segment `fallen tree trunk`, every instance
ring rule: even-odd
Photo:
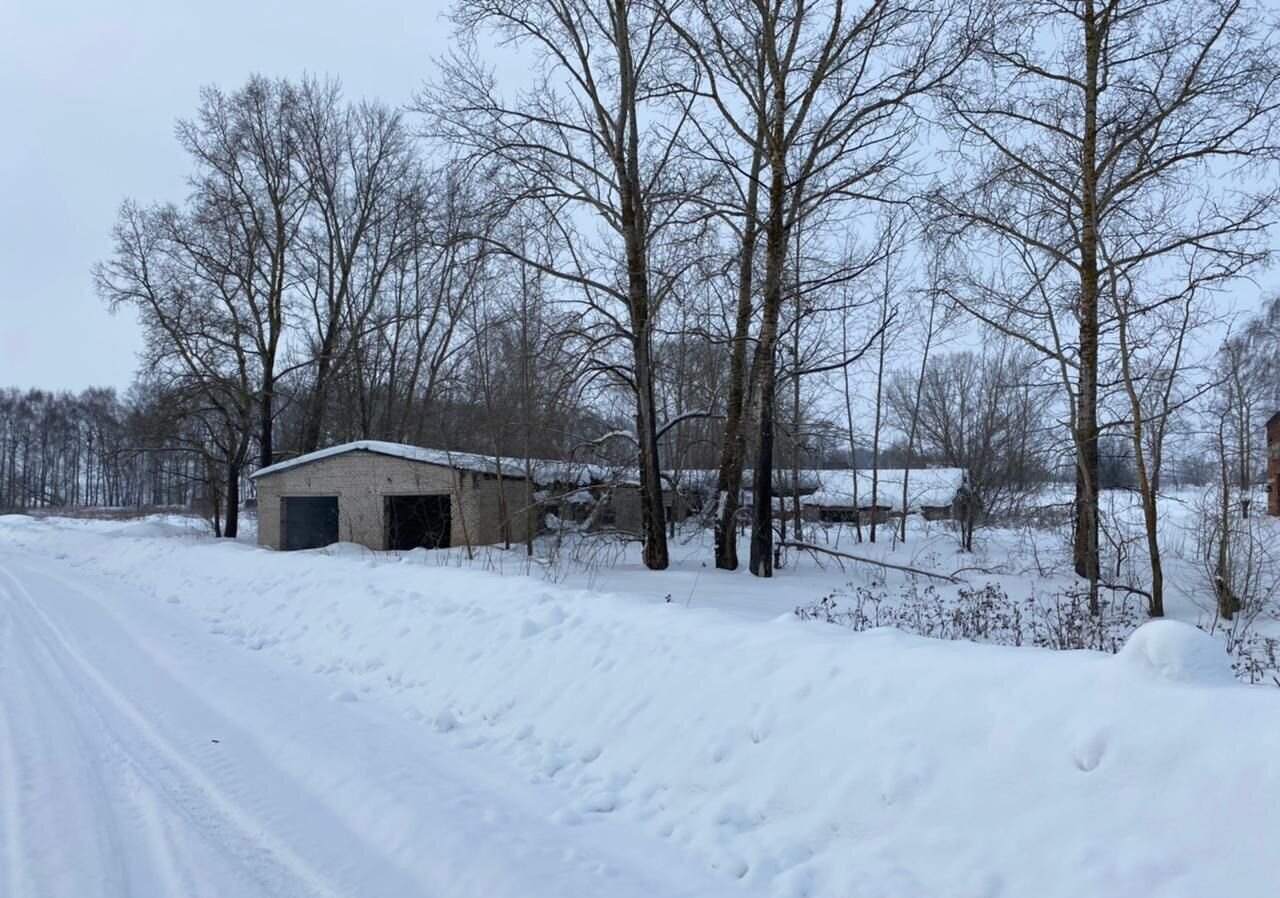
[[[829,555],[834,557],[851,561],[874,565],[884,568],[902,571],[955,584],[962,584],[966,582],[962,579],[954,576],[898,564],[857,556],[808,543],[800,542],[781,542],[781,547],[792,548]]]

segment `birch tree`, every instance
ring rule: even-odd
[[[1178,299],[1182,291],[1166,289],[1169,270],[1195,272],[1183,283],[1223,281],[1266,258],[1265,233],[1276,198],[1276,181],[1260,167],[1276,158],[1275,112],[1280,98],[1274,16],[1244,0],[1000,0],[992,5],[995,27],[981,38],[971,65],[946,94],[945,115],[960,145],[959,176],[934,193],[934,214],[957,251],[952,261],[962,272],[955,298],[981,321],[1032,346],[1062,369],[1070,402],[1069,426],[1075,449],[1076,492],[1073,555],[1076,573],[1088,581],[1090,608],[1098,613],[1100,360],[1116,325],[1105,300],[1113,289],[1131,291],[1144,314]]]
[[[953,30],[960,18],[960,4],[922,0],[875,0],[856,6],[837,0],[833,3],[695,0],[668,10],[668,16],[704,75],[703,97],[745,149],[740,155],[758,175],[761,211],[757,230],[763,241],[759,323],[752,368],[757,429],[749,568],[757,576],[772,576],[774,440],[779,324],[785,296],[784,276],[793,227],[814,208],[845,201],[861,204],[887,201],[908,169],[913,131],[913,102],[947,81],[961,64],[966,48]],[[729,428],[722,465],[717,565],[731,568],[737,552],[726,544],[741,460],[730,442],[741,438]],[[752,257],[757,227],[744,227],[743,265]],[[735,365],[732,377],[744,376]]]

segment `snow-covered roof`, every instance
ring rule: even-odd
[[[566,486],[586,486],[616,480],[616,473],[610,469],[592,463],[558,460],[536,459],[531,462],[534,481],[539,484],[560,484]],[[526,463],[523,459],[504,460],[504,473],[508,464],[517,467],[522,474]]]
[[[773,475],[774,491],[790,500],[793,493],[797,472],[802,505],[823,507],[853,507],[854,478],[856,474],[858,505],[865,508],[870,505],[872,489],[872,471],[867,469],[802,469],[796,472],[788,468],[776,468]],[[963,468],[913,468],[907,470],[909,510],[918,511],[921,506],[949,506],[964,480]],[[878,471],[877,500],[879,505],[901,507],[904,470],[883,468]],[[679,482],[684,489],[701,487],[714,489],[717,477],[716,470],[687,469],[679,472]],[[751,491],[755,472],[749,467],[743,471],[742,484],[744,489]]]
[[[877,474],[876,492],[877,504],[881,506],[900,507],[902,502],[904,477],[907,485],[909,511],[917,511],[924,506],[950,506],[965,477],[963,468],[928,468],[924,469],[880,469]],[[846,508],[854,506],[854,484],[856,479],[858,507],[870,507],[872,494],[872,471],[869,469],[802,471],[802,480],[807,479],[804,475],[814,476],[819,484],[815,491],[801,500],[807,506]]]
[[[254,479],[350,452],[365,451],[424,463],[495,476],[499,467],[493,456],[443,450],[383,441],[363,440],[338,445],[264,467],[251,475]],[[851,507],[853,503],[853,483],[856,474],[858,503],[862,508],[870,505],[872,478],[870,469],[808,469],[799,471],[803,505],[825,507]],[[531,461],[534,480],[538,485],[586,486],[601,483],[634,484],[637,473],[631,469],[620,471],[586,463],[540,459]],[[909,510],[918,511],[921,506],[949,506],[964,478],[964,470],[957,468],[909,469]],[[904,470],[900,469],[881,469],[878,473],[878,504],[896,507],[901,505]],[[525,459],[503,458],[501,467],[502,477],[524,480],[526,465]],[[701,481],[714,485],[716,472],[709,470],[680,471],[679,482],[686,487]],[[792,472],[788,470],[775,471],[776,488],[789,494]],[[748,469],[744,474],[744,487],[749,489],[752,472]],[[663,472],[669,489],[675,472]],[[582,501],[576,496],[565,501]]]
[[[472,453],[452,451],[374,440],[361,440],[338,445],[306,454],[259,469],[251,477],[255,479],[343,454],[362,451],[429,464],[496,476],[500,469],[494,457]],[[532,464],[534,480],[539,483],[557,482],[584,485],[607,476],[594,466],[588,464],[547,460],[534,460]],[[503,458],[501,468],[502,477],[524,480],[526,465],[525,459]]]

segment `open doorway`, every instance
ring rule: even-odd
[[[387,549],[392,550],[410,550],[416,548],[446,548],[450,547],[451,521],[451,497],[447,494],[423,495],[385,496],[385,515],[387,534]]]

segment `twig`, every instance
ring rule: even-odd
[[[701,571],[695,572],[695,577],[691,586],[686,602],[686,607],[690,607],[692,599],[693,598]]]
[[[1142,596],[1150,600],[1151,598],[1151,593],[1139,588],[1117,583],[1099,582],[1098,587],[1113,591],[1121,591]]]
[[[782,547],[793,548],[830,555],[835,557],[901,571],[936,579],[955,584],[961,584],[967,581],[957,577],[908,566],[857,556],[808,543],[785,541],[780,544]]]

